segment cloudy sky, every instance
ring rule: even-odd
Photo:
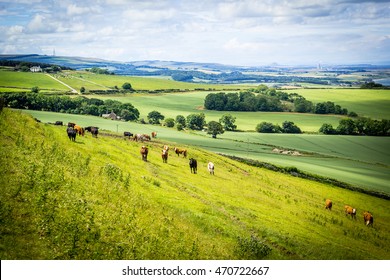
[[[236,65],[259,66],[274,63],[291,65],[302,64],[315,65],[320,62],[324,64],[365,63],[390,63],[390,0],[213,0],[64,0],[0,0],[0,54],[21,54],[32,53],[52,55],[54,48],[57,56],[79,56],[121,61],[150,60],[166,60],[222,63]]]

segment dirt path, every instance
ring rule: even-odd
[[[62,84],[70,89],[72,93],[75,93],[80,94],[78,91],[67,84],[50,75],[51,74],[45,74],[48,76],[53,79]]]

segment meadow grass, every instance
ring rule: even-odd
[[[3,189],[0,195],[1,205],[1,242],[0,259],[307,259],[390,259],[389,238],[390,221],[389,201],[325,184],[314,182],[259,168],[252,167],[195,147],[184,145],[189,151],[189,156],[198,159],[198,174],[191,174],[187,159],[177,156],[171,152],[167,164],[161,161],[161,149],[164,144],[170,145],[172,149],[175,144],[165,140],[156,140],[146,143],[150,150],[147,162],[143,162],[139,153],[141,144],[118,137],[100,135],[97,139],[88,134],[71,142],[66,135],[65,128],[36,122],[30,116],[6,109],[0,114],[1,143],[0,150],[1,156],[0,183]],[[375,220],[373,228],[364,226],[362,215],[363,210],[372,210]],[[349,204],[358,209],[358,216],[356,222],[342,212],[344,204]],[[216,164],[215,176],[209,175],[205,167],[210,160]],[[325,198],[332,198],[334,205],[332,211],[324,210]]]
[[[48,91],[52,91],[67,92],[69,89],[60,83],[54,80],[43,73],[21,72],[16,72],[0,70],[0,85],[5,88],[9,87],[10,88],[16,88],[29,91],[33,87],[38,86],[41,90]]]
[[[122,135],[125,130],[135,133],[145,133],[149,134],[153,131],[158,132],[158,138],[175,143],[200,147],[218,153],[247,158],[270,163],[285,167],[291,166],[307,172],[339,180],[366,189],[389,193],[389,185],[390,175],[389,171],[390,159],[388,148],[390,141],[389,137],[320,135],[306,134],[299,135],[283,134],[262,134],[255,132],[226,132],[215,139],[203,132],[185,131],[179,132],[174,128],[152,125],[147,125],[131,122],[122,122],[109,120],[98,117],[66,114],[37,111],[25,111],[44,122],[54,122],[58,120],[65,122],[74,122],[84,126],[97,126],[102,129]],[[298,151],[303,155],[300,156],[283,155],[272,152],[273,148]]]

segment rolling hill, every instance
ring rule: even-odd
[[[94,138],[88,134],[71,142],[66,135],[65,128],[37,122],[28,115],[5,108],[0,114],[0,184],[2,188],[0,195],[0,255],[1,259],[305,259],[389,259],[390,202],[376,197],[243,164],[205,150],[187,145],[189,156],[198,159],[198,174],[191,174],[187,159],[175,155],[172,150],[176,143],[158,140],[145,143],[150,149],[148,161],[143,162],[139,153],[141,144],[107,134]],[[373,228],[364,225],[362,215],[368,209],[375,215]],[[357,220],[345,216],[343,208],[346,203],[357,208]],[[161,161],[161,146],[167,143],[171,148],[168,164]],[[209,175],[205,167],[210,160],[216,164],[215,176]],[[325,198],[331,198],[335,204],[332,210],[324,210]]]

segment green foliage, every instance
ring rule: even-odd
[[[40,90],[38,86],[35,86],[31,88],[31,92],[34,93],[39,93],[39,89]]]
[[[174,127],[175,123],[175,120],[172,118],[166,118],[164,124],[165,122],[165,126],[170,127]]]
[[[125,82],[122,86],[123,89],[125,90],[129,90],[129,91],[133,90],[133,89],[130,83],[129,82]]]
[[[214,121],[210,121],[207,125],[207,134],[211,134],[213,138],[217,138],[215,137],[219,134],[223,134],[224,132],[223,126],[218,122]]]
[[[331,124],[325,124],[327,123],[323,124],[319,130],[320,133],[327,134],[329,135],[336,134],[336,131]]]
[[[165,117],[159,112],[157,111],[151,111],[150,113],[149,111],[148,117],[147,115],[150,124],[160,124],[160,120],[164,120]]]
[[[256,127],[256,131],[260,133],[277,133],[281,132],[281,129],[279,125],[275,125],[269,122],[260,122]]]
[[[301,129],[296,125],[295,126],[294,122],[288,121],[284,121],[282,125],[282,132],[285,133],[290,133],[297,134],[302,133]]]
[[[204,113],[201,113],[197,114],[191,114],[187,116],[186,121],[186,127],[193,130],[202,130],[203,128],[206,124],[205,118],[205,114]]]
[[[227,130],[228,131],[232,131],[236,130],[237,126],[238,125],[235,125],[236,118],[234,117],[230,114],[223,114],[221,118],[220,117],[219,122],[223,125],[223,129]]]
[[[176,121],[177,125],[181,125],[183,128],[186,127],[186,118],[182,115],[177,115],[176,117]]]

